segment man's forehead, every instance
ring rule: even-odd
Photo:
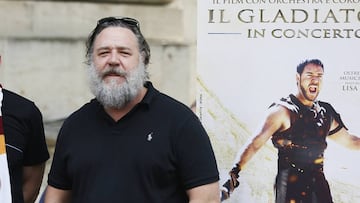
[[[126,48],[130,50],[138,50],[138,42],[136,37],[132,31],[126,28],[120,27],[108,27],[101,31],[94,41],[94,50],[96,50],[114,48],[118,49],[120,46],[122,50]]]
[[[304,67],[305,72],[306,71],[310,71],[323,72],[323,67],[320,65],[312,63],[310,63],[308,64]]]

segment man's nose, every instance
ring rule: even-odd
[[[320,77],[316,76],[312,77],[312,83],[318,84],[320,81],[321,80]]]
[[[113,64],[111,65],[115,64],[119,64],[120,63],[119,60],[118,53],[117,55],[116,51],[112,50],[114,51],[111,51],[109,60],[109,64]]]

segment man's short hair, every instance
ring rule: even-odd
[[[139,51],[142,56],[143,61],[146,67],[149,63],[150,59],[150,48],[147,42],[143,36],[140,30],[139,22],[135,19],[127,17],[106,17],[99,20],[98,21],[96,26],[92,32],[90,33],[86,42],[86,63],[90,65],[92,58],[94,41],[101,31],[102,31],[106,28],[111,27],[121,27],[126,28],[132,31],[136,37],[138,42],[139,50]]]
[[[297,67],[297,73],[299,73],[301,75],[306,65],[307,66],[308,64],[312,64],[316,65],[321,66],[324,71],[324,67],[322,62],[318,59],[309,59],[311,60],[306,60],[300,63]]]

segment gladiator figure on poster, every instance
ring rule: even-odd
[[[324,153],[327,146],[327,139],[330,139],[344,147],[355,150],[360,150],[360,137],[350,134],[347,128],[342,121],[340,115],[329,103],[318,100],[317,98],[321,90],[324,71],[324,64],[318,59],[311,59],[301,62],[297,67],[296,81],[297,83],[297,92],[279,100],[270,105],[266,116],[258,131],[256,131],[252,139],[238,154],[236,158],[235,164],[229,173],[229,178],[223,185],[222,192],[222,200],[228,199],[237,187],[241,184],[238,180],[240,173],[244,166],[263,145],[271,138],[274,147],[278,149],[278,167],[275,185],[275,203],[333,203],[333,201],[328,182],[325,177],[323,168],[324,164]]]

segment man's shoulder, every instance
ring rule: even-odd
[[[17,117],[26,117],[24,118],[30,117],[37,116],[41,115],[40,111],[33,101],[18,94],[14,92],[4,89],[3,90],[3,95],[2,110],[5,116],[6,115],[14,115]]]
[[[330,103],[325,101],[320,100],[318,101],[319,105],[326,107],[330,107],[333,108],[331,104]]]
[[[5,89],[3,89],[3,97],[4,95],[3,101],[9,103],[18,103],[30,105],[34,105],[34,102],[31,100],[12,91]]]
[[[161,92],[158,96],[157,106],[161,107],[164,110],[170,112],[175,112],[179,113],[181,112],[186,114],[187,113],[192,112],[189,106],[186,105],[182,102],[166,94],[162,93]]]
[[[294,96],[293,98],[290,94],[289,96],[280,98],[278,101],[273,102],[270,106],[271,107],[278,110],[279,111],[285,111],[287,110],[296,113],[298,112],[300,108],[299,105],[298,106],[295,100],[294,102]]]
[[[149,104],[150,107],[155,107],[155,109],[163,111],[168,113],[173,112],[178,112],[176,113],[183,112],[185,113],[191,111],[190,107],[189,107],[179,100],[167,94],[157,90],[157,89],[153,87],[151,83],[147,83],[147,87],[149,88],[149,93],[144,100],[145,100],[145,102]]]
[[[97,112],[96,104],[94,100],[91,100],[80,107],[68,115],[64,120],[61,127],[62,131],[68,131],[70,128],[71,130],[78,129],[85,129],[83,130],[89,129],[94,126],[93,123],[95,122],[98,110]]]
[[[88,102],[84,104],[80,107],[71,113],[68,117],[68,119],[71,118],[75,117],[79,117],[88,116],[90,112],[91,113],[96,112],[99,107],[100,109],[100,104],[98,103],[96,99],[93,99]]]
[[[324,109],[326,110],[324,111],[332,114],[337,114],[337,113],[334,107],[328,102],[322,101],[318,101],[319,107],[317,108]]]

